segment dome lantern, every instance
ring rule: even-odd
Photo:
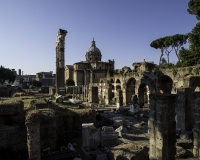
[[[102,57],[100,50],[96,47],[96,42],[95,44],[94,37],[91,45],[91,46],[87,51],[85,57],[86,55],[86,61],[93,62],[97,61],[101,61],[101,57]]]

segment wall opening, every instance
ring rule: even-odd
[[[139,107],[145,107],[143,106],[147,107],[149,104],[149,92],[150,94],[148,85],[144,84],[142,84],[139,86],[138,93],[138,99]]]
[[[132,95],[135,94],[135,88],[136,80],[134,78],[130,78],[127,83],[126,86],[126,104],[129,104],[131,99]]]

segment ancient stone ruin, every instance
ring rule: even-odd
[[[7,99],[6,102],[0,102],[0,159],[28,159],[35,160],[53,158],[62,159],[62,157],[75,159],[104,159],[112,160],[116,159],[159,160],[163,159],[168,160],[173,160],[183,158],[200,158],[200,148],[199,141],[200,127],[199,123],[200,85],[200,76],[194,71],[197,66],[173,69],[162,69],[152,62],[145,62],[133,63],[133,68],[123,67],[121,71],[117,72],[114,71],[114,61],[101,62],[101,52],[96,46],[94,38],[91,46],[86,53],[86,61],[82,61],[74,64],[74,70],[70,70],[70,66],[68,66],[68,72],[74,72],[76,85],[64,87],[64,77],[65,73],[64,62],[65,38],[67,31],[60,29],[57,36],[56,51],[56,88],[49,88],[49,99],[39,98],[35,98],[30,101],[29,107],[25,108],[22,99],[18,100]],[[5,88],[0,88],[0,94],[9,97],[9,91]],[[17,95],[20,97],[27,95]],[[57,99],[60,94],[61,99]],[[57,98],[54,97],[55,93]]]

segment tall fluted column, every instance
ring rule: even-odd
[[[65,65],[65,37],[67,33],[67,31],[65,30],[59,29],[56,40],[56,93],[62,95],[66,94],[65,93],[65,78],[64,74],[65,68],[64,69]]]

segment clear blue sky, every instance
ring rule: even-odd
[[[34,74],[43,71],[53,71],[55,74],[55,49],[56,35],[60,27],[68,31],[65,41],[65,65],[71,65],[77,62],[85,60],[86,51],[91,45],[92,38],[94,37],[97,46],[100,50],[102,54],[102,61],[106,61],[109,59],[115,59],[115,69],[120,69],[124,66],[132,67],[132,63],[143,61],[144,57],[148,61],[154,61],[157,65],[161,51],[150,47],[150,43],[154,40],[161,37],[176,34],[184,34],[190,32],[197,22],[194,16],[187,14],[187,8],[189,0],[7,0],[0,3],[0,64],[7,68],[21,69],[26,74]],[[170,57],[170,62],[175,62],[178,60],[173,52]]]

